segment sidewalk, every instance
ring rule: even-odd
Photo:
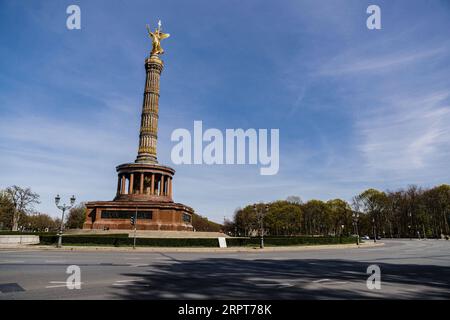
[[[93,252],[97,251],[104,252],[173,252],[200,253],[233,253],[237,252],[256,253],[274,252],[297,251],[319,250],[330,249],[352,249],[376,247],[385,245],[381,242],[374,243],[372,242],[361,243],[359,247],[355,244],[320,245],[298,246],[283,246],[265,247],[263,250],[258,247],[230,247],[226,248],[180,247],[137,247],[134,249],[131,247],[115,247],[109,246],[105,247],[95,246],[63,246],[63,248],[56,248],[55,246],[33,245],[5,245],[0,247],[0,251],[10,250],[39,251],[66,251],[89,252]]]

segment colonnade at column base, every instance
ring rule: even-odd
[[[135,228],[131,223],[131,217],[137,216],[136,229],[141,230],[160,230],[189,231],[193,230],[192,223],[193,209],[182,204],[173,202],[173,196],[172,181],[175,170],[169,167],[157,164],[141,163],[129,163],[117,166],[118,178],[116,195],[113,201],[99,201],[85,203],[88,211],[83,229],[102,230],[131,230]]]

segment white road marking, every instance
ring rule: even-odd
[[[315,280],[311,282],[317,283],[326,282],[326,281],[330,281],[330,279],[318,279],[320,280]]]
[[[138,286],[145,287],[150,287],[150,285],[146,284],[135,284],[129,283],[131,284],[113,284],[114,286],[118,286],[122,287],[127,286],[136,286],[134,287]]]
[[[318,280],[311,281],[314,283],[319,283],[317,284],[324,283],[326,285],[334,285],[345,284],[349,282],[343,281],[331,281],[331,279],[320,279]]]
[[[44,287],[47,289],[52,288],[67,287],[67,286],[65,283],[64,285],[60,285],[48,286]]]
[[[3,264],[16,263],[25,263],[25,261],[21,260],[2,260],[1,262],[0,260],[0,264],[5,263]]]
[[[281,284],[280,285],[280,286],[289,287],[293,287],[294,285],[290,283],[283,283]]]
[[[51,281],[48,283],[52,284],[56,284],[54,285],[46,286],[45,288],[49,289],[50,288],[54,288],[67,287],[67,282],[65,281]],[[70,282],[70,285],[75,285],[73,286],[85,284],[82,282],[76,282],[74,283]]]
[[[293,287],[294,285],[290,283],[255,283],[256,286],[270,286],[287,287]]]
[[[135,264],[129,263],[130,267],[136,267],[149,266],[149,264]]]
[[[135,283],[136,282],[142,281],[145,279],[133,279],[129,280],[117,280],[114,284],[113,282],[113,286],[139,286],[148,287],[151,285],[147,284],[143,284]]]

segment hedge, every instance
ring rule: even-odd
[[[45,236],[49,236],[56,235],[56,232],[30,232],[12,231],[0,231],[0,235],[34,235],[41,236],[41,235]]]
[[[218,238],[136,238],[136,245],[144,247],[218,247]],[[63,237],[63,244],[68,245],[84,245],[88,246],[92,245],[109,246],[133,246],[133,237],[129,238],[123,235],[108,236],[100,235],[76,235],[67,235]],[[264,239],[265,245],[270,246],[314,245],[334,244],[345,243],[355,243],[355,239],[351,237],[284,237],[280,238],[270,237]],[[260,238],[226,238],[227,246],[231,247],[248,246],[259,246],[260,242]],[[50,245],[56,243],[58,238],[56,235],[40,235],[40,243]]]
[[[268,246],[282,246],[305,245],[314,245],[337,244],[354,243],[356,242],[355,238],[351,237],[309,237],[305,236],[301,237],[297,236],[298,237],[270,237],[264,238],[264,244]],[[227,238],[227,245],[231,247],[236,246],[260,246],[260,237],[255,237],[253,238]]]
[[[136,238],[136,246],[155,247],[218,247],[218,242],[217,238]],[[69,245],[89,245],[112,246],[133,246],[133,238],[109,236],[63,236],[62,244]],[[40,236],[40,244],[55,244],[58,238],[57,236]]]

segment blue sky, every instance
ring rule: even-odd
[[[161,88],[158,154],[159,162],[175,168],[174,199],[191,206],[199,213],[220,222],[224,216],[231,217],[236,208],[257,201],[271,201],[298,194],[303,200],[339,198],[347,199],[367,188],[393,189],[415,184],[428,187],[450,181],[450,2],[445,0],[423,1],[328,0],[266,1],[257,0],[225,1],[31,1],[0,0],[0,189],[14,184],[30,187],[41,195],[42,203],[35,208],[54,216],[59,214],[52,201],[57,192],[67,199],[73,192],[79,201],[112,200],[116,186],[115,165],[134,161],[137,151],[139,123],[145,74],[144,60],[151,47],[144,24],[155,26],[158,19],[162,19],[164,30],[172,36],[163,42],[165,68],[161,80]],[[192,130],[194,120],[202,120],[204,128],[280,128],[280,170],[276,176],[261,176],[256,165],[172,165],[170,157],[172,131],[178,127]],[[81,7],[81,30],[71,31],[66,28],[66,7],[74,3]],[[382,17],[382,31],[366,29],[367,7],[371,4],[380,5]]]

